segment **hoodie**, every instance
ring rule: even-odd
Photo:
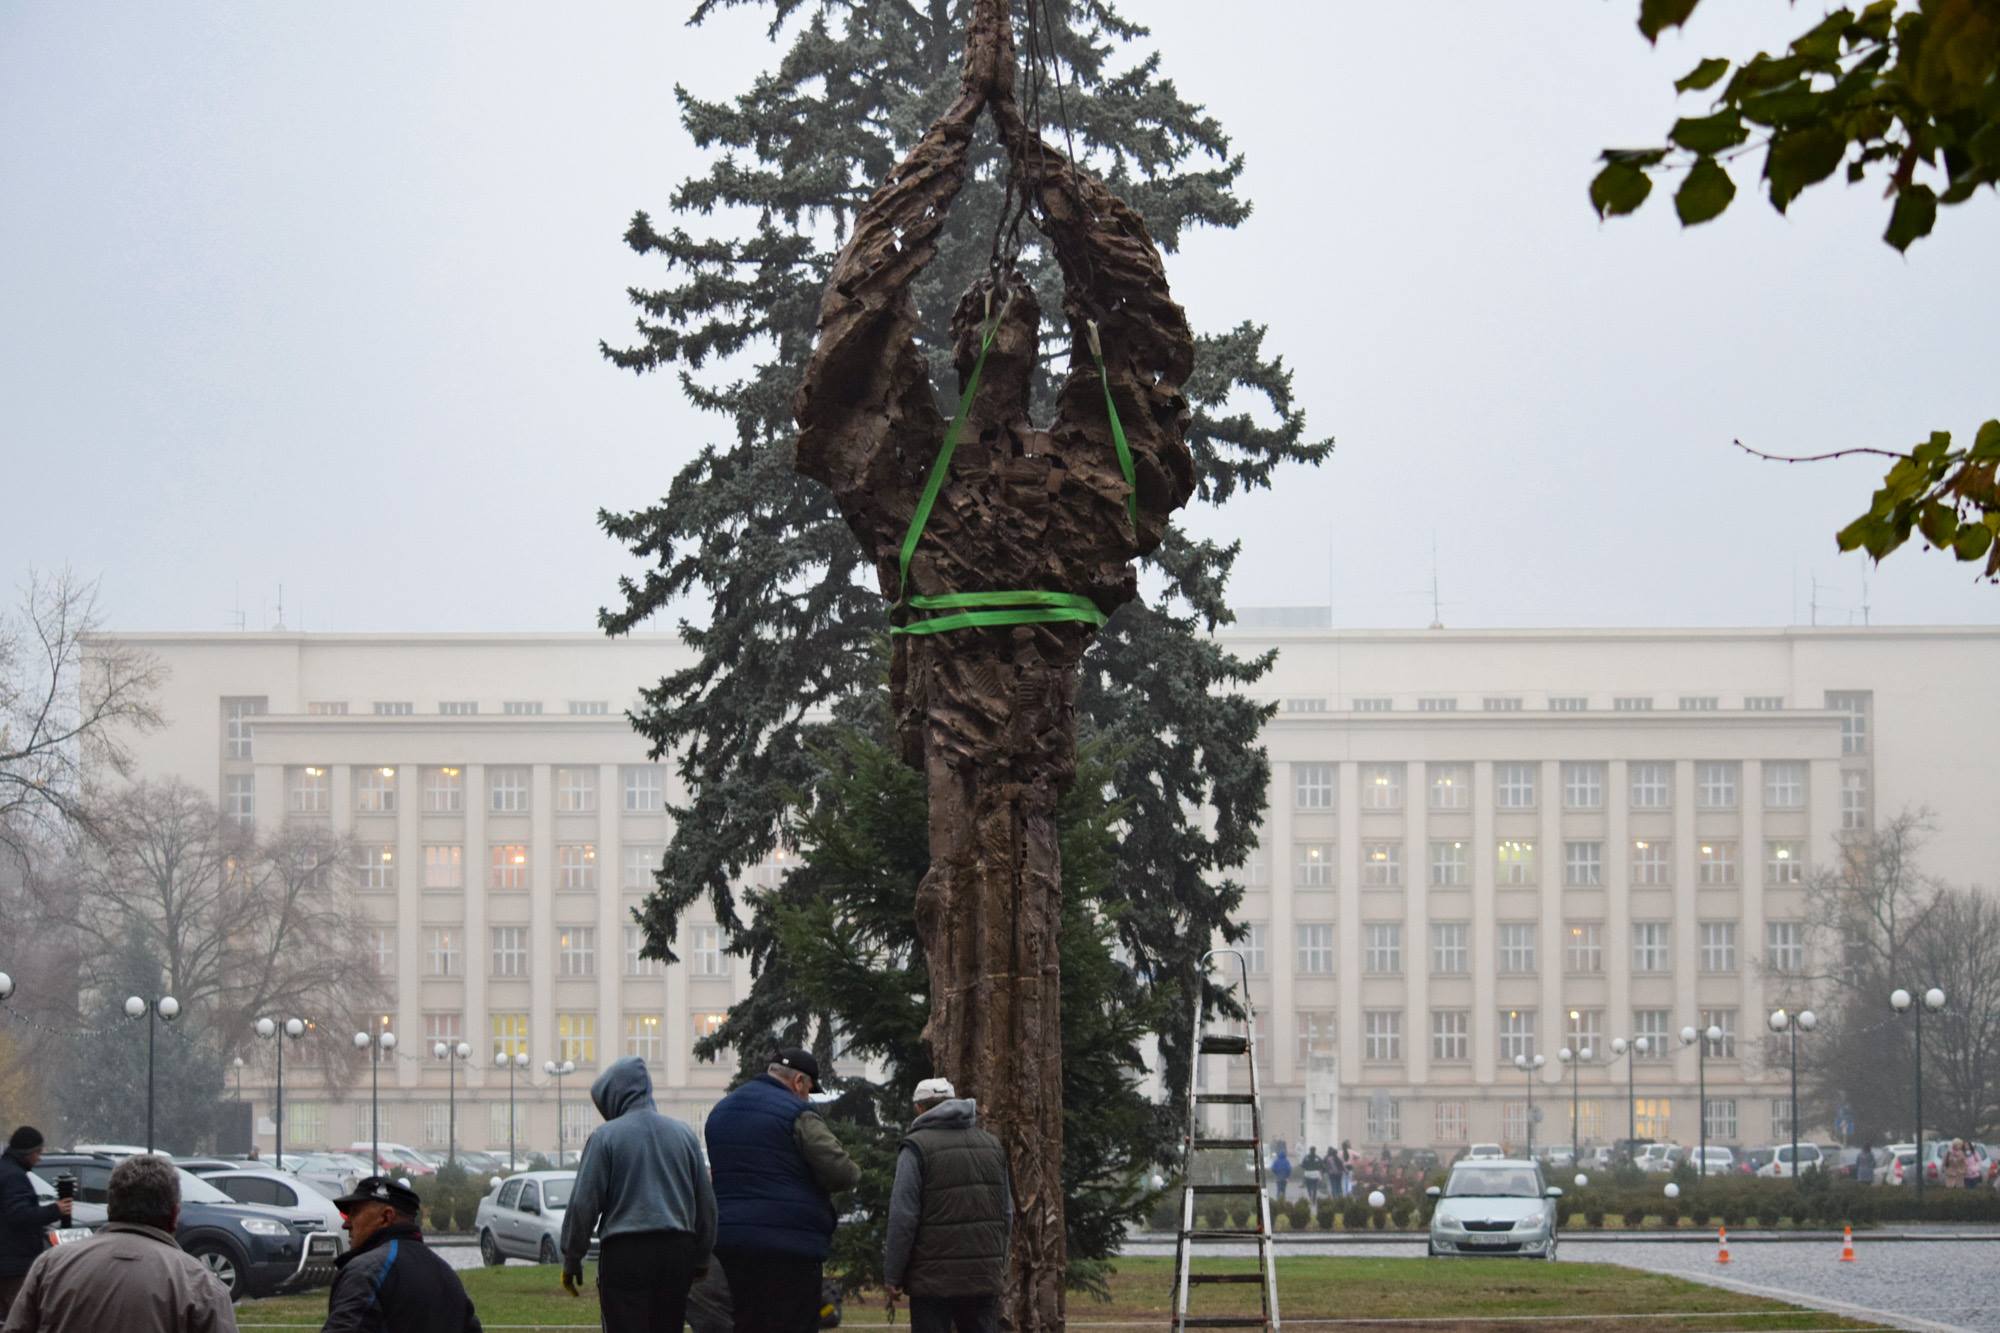
[[[697,1137],[689,1127],[656,1111],[651,1080],[642,1058],[626,1057],[610,1065],[592,1084],[591,1099],[606,1122],[587,1139],[562,1228],[562,1251],[567,1271],[580,1271],[594,1229],[604,1241],[618,1235],[685,1231],[696,1239],[695,1268],[708,1266],[716,1234],[716,1200]]]

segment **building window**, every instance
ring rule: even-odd
[[[463,887],[463,848],[458,845],[430,844],[424,846],[424,871],[423,888],[428,889],[458,889]]]
[[[1550,696],[1549,701],[1550,711],[1583,712],[1588,710],[1588,698],[1584,696]]]
[[[1574,1056],[1580,1059],[1586,1051],[1594,1058],[1605,1049],[1603,1042],[1603,1011],[1594,1009],[1569,1010],[1566,1026],[1566,1044]]]
[[[1454,712],[1458,710],[1458,699],[1451,697],[1424,697],[1417,700],[1417,708],[1418,712]]]
[[[1734,973],[1737,969],[1737,923],[1729,921],[1709,921],[1700,923],[1699,968],[1704,973]]]
[[[1737,1100],[1730,1098],[1710,1098],[1706,1103],[1706,1137],[1711,1140],[1735,1141],[1738,1134]]]
[[[1429,884],[1434,887],[1466,887],[1470,881],[1468,849],[1464,841],[1437,841],[1429,844]]]
[[[1766,944],[1767,964],[1775,973],[1796,974],[1803,970],[1804,956],[1804,932],[1802,923],[1795,921],[1771,921],[1766,923]]]
[[[324,814],[330,811],[330,772],[323,766],[306,766],[287,769],[288,810],[294,814]]]
[[[1671,1131],[1671,1098],[1637,1098],[1631,1110],[1636,1124],[1636,1133],[1639,1138],[1665,1141]]]
[[[1469,970],[1468,924],[1463,922],[1433,922],[1431,926],[1431,970],[1434,975],[1465,975]]]
[[[1335,792],[1335,765],[1326,763],[1304,763],[1293,765],[1295,807],[1302,810],[1328,810],[1334,808]]]
[[[557,850],[557,888],[565,891],[594,892],[597,886],[597,855],[595,845],[587,843],[559,844]]]
[[[595,1064],[596,1044],[596,1014],[592,1012],[557,1013],[557,1060],[587,1066]]]
[[[254,718],[267,714],[268,700],[263,697],[222,698],[224,729],[224,751],[226,759],[254,760]]]
[[[1827,709],[1841,713],[1842,752],[1846,755],[1859,755],[1868,753],[1868,725],[1871,695],[1867,692],[1830,692],[1825,695]]]
[[[1841,827],[1843,831],[1864,831],[1868,825],[1868,797],[1865,772],[1851,770],[1841,772]]]
[[[489,1015],[489,1032],[495,1055],[504,1054],[512,1058],[526,1053],[528,1037],[528,1015],[524,1013],[494,1013]]]
[[[1782,711],[1784,707],[1784,701],[1783,696],[1746,696],[1744,703],[1745,709],[1749,711]]]
[[[1397,923],[1373,923],[1365,926],[1365,971],[1377,975],[1396,975],[1401,973],[1402,926]]]
[[[1403,883],[1402,864],[1402,844],[1395,842],[1369,842],[1363,844],[1362,873],[1362,887],[1385,888],[1401,887]]]
[[[723,1012],[710,1011],[695,1014],[693,1020],[694,1037],[699,1040],[715,1036],[720,1032],[727,1020],[727,1014]]]
[[[255,777],[250,774],[225,774],[223,789],[223,814],[226,821],[237,828],[248,829],[255,823]]]
[[[1292,697],[1283,700],[1282,711],[1289,713],[1322,713],[1328,711],[1328,700],[1323,697]]]
[[[590,767],[558,767],[555,773],[555,792],[556,810],[560,813],[589,813],[597,810],[597,769]]]
[[[1266,888],[1270,885],[1271,858],[1268,848],[1261,845],[1254,847],[1248,852],[1242,865],[1243,882],[1248,888]]]
[[[568,712],[572,715],[608,715],[608,701],[598,700],[570,700],[568,704]]]
[[[1295,1011],[1295,1035],[1298,1063],[1305,1067],[1313,1056],[1333,1054],[1337,1043],[1335,1015],[1331,1010]]]
[[[1732,842],[1709,841],[1698,844],[1698,884],[1712,888],[1737,884],[1737,845]]]
[[[372,926],[367,928],[367,939],[376,975],[383,979],[393,981],[396,975],[396,948],[399,934],[394,926]]]
[[[509,814],[528,813],[530,809],[530,769],[524,766],[501,766],[488,769],[489,797],[489,808],[492,813]]]
[[[657,1064],[664,1058],[660,1016],[652,1014],[626,1014],[623,1019],[624,1033],[624,1056],[639,1058],[649,1064]]]
[[[435,928],[428,931],[427,948],[427,970],[429,975],[443,977],[459,975],[461,971],[461,959],[460,936],[456,930]]]
[[[358,768],[354,774],[355,811],[359,813],[392,814],[397,811],[397,768],[389,766]]]
[[[642,952],[645,942],[644,928],[629,923],[622,928],[623,956],[623,971],[626,976],[660,976],[664,974],[664,965],[661,960],[642,957]]]
[[[453,1013],[428,1013],[424,1015],[425,1043],[427,1048],[434,1047],[439,1040],[454,1044],[463,1039],[462,1014]]]
[[[1469,1141],[1467,1103],[1461,1100],[1439,1101],[1434,1104],[1434,1141],[1439,1144],[1461,1144]]]
[[[286,1141],[293,1144],[316,1146],[325,1144],[327,1139],[326,1110],[325,1104],[292,1100],[286,1103]]]
[[[1602,843],[1597,841],[1577,841],[1564,844],[1564,884],[1571,887],[1597,887],[1602,885]]]
[[[1569,923],[1565,931],[1565,969],[1567,973],[1577,975],[1595,975],[1603,972],[1602,925],[1596,922]]]
[[[650,891],[656,887],[655,875],[662,864],[664,849],[658,846],[625,844],[621,850],[621,887],[626,890]]]
[[[1381,1144],[1391,1144],[1400,1141],[1400,1099],[1377,1097],[1370,1100],[1367,1107],[1366,1122],[1367,1137],[1370,1142]]]
[[[1502,886],[1531,886],[1537,883],[1537,875],[1535,843],[1531,840],[1505,839],[1497,844],[1496,860],[1497,882]]]
[[[1518,696],[1489,696],[1482,699],[1482,711],[1497,712],[1516,712],[1522,710],[1522,699]]]
[[[1332,975],[1334,971],[1334,927],[1330,924],[1303,924],[1295,927],[1295,938],[1297,959],[1296,970],[1300,975]]]
[[[1663,841],[1642,839],[1634,841],[1631,865],[1631,882],[1634,887],[1663,886],[1672,884],[1671,843]]]
[[[1504,923],[1497,926],[1498,952],[1498,966],[1500,973],[1523,975],[1536,973],[1536,926],[1532,923]]]
[[[1737,1040],[1737,1009],[1702,1010],[1702,1037],[1708,1058],[1732,1060],[1738,1057]],[[1712,1027],[1720,1030],[1721,1037],[1711,1042],[1705,1033]]]
[[[1696,764],[1696,782],[1697,808],[1711,810],[1732,810],[1737,807],[1740,772],[1740,764],[1733,761],[1704,761]]]
[[[1630,807],[1636,810],[1663,810],[1671,808],[1672,763],[1642,760],[1629,766]]]
[[[623,771],[623,808],[626,813],[661,813],[665,807],[666,774],[664,769],[656,765],[626,767]]]
[[[543,711],[543,704],[539,701],[531,701],[513,700],[503,702],[503,714],[517,716],[540,715]]]
[[[1434,1061],[1444,1063],[1463,1063],[1469,1061],[1469,1012],[1464,1010],[1432,1010],[1432,1041],[1431,1056]]]
[[[1462,763],[1435,763],[1426,765],[1429,809],[1441,811],[1469,809],[1471,804],[1472,778],[1470,766]]]
[[[1364,1012],[1364,1058],[1370,1062],[1401,1061],[1402,1015],[1401,1010],[1370,1010]]]
[[[1538,764],[1524,762],[1504,762],[1495,764],[1495,805],[1501,809],[1533,809],[1536,805],[1536,783]]]
[[[1615,696],[1613,700],[1614,711],[1632,712],[1641,711],[1651,711],[1654,706],[1654,699],[1646,696]]]
[[[596,935],[595,927],[566,926],[559,929],[557,937],[557,973],[563,977],[587,977],[595,975]]]
[[[1562,765],[1565,808],[1572,810],[1594,810],[1602,808],[1605,777],[1605,764],[1597,762],[1567,762]]]
[[[1678,707],[1684,711],[1716,711],[1719,706],[1719,698],[1715,696],[1680,696]]]
[[[426,767],[422,770],[423,792],[423,808],[426,813],[443,814],[461,814],[464,807],[464,786],[463,769],[455,766]]]
[[[1368,697],[1352,699],[1352,710],[1356,712],[1373,712],[1386,713],[1392,711],[1392,699],[1385,697]]]
[[[1803,853],[1803,841],[1788,839],[1784,840],[1765,840],[1765,883],[1774,886],[1800,885],[1804,882]]]
[[[525,844],[495,844],[490,847],[488,890],[526,890],[529,885],[529,850]]]
[[[1367,764],[1362,767],[1360,774],[1360,801],[1363,809],[1378,811],[1399,811],[1403,805],[1404,764]]]
[[[414,706],[412,701],[374,701],[372,705],[373,713],[378,716],[409,716],[414,714]]]
[[[1266,926],[1261,923],[1245,925],[1243,938],[1231,946],[1240,952],[1243,958],[1245,971],[1251,975],[1264,975],[1267,969],[1266,936]]]
[[[1670,953],[1670,924],[1665,922],[1639,922],[1632,925],[1633,952],[1633,971],[1640,973],[1663,973],[1671,970]]]
[[[454,701],[441,701],[438,706],[439,715],[450,716],[472,716],[478,714],[478,702],[469,700],[458,700]]]
[[[1335,864],[1333,844],[1323,842],[1295,843],[1294,886],[1300,888],[1324,888],[1335,884]]]
[[[691,962],[693,975],[705,978],[724,978],[730,975],[730,959],[726,951],[721,928],[717,925],[698,925],[691,928]]]
[[[1795,761],[1768,761],[1763,765],[1764,787],[1764,804],[1766,809],[1800,809],[1806,805],[1807,764]]]
[[[1669,1056],[1669,1011],[1661,1009],[1634,1010],[1633,1017],[1633,1030],[1635,1039],[1644,1038],[1647,1043],[1647,1050],[1641,1058],[1654,1062],[1665,1061]]]
[[[361,844],[356,846],[355,870],[358,888],[371,891],[395,890],[398,886],[395,870],[394,847],[384,844]]]
[[[1788,1098],[1772,1098],[1769,1102],[1769,1114],[1771,1129],[1772,1140],[1789,1140],[1794,1132],[1794,1103]]]
[[[491,975],[495,977],[524,977],[528,975],[527,928],[518,926],[491,927]]]
[[[348,714],[349,709],[347,701],[308,701],[306,711],[309,716],[343,716]]]
[[[1524,1056],[1532,1060],[1535,1053],[1536,1015],[1535,1010],[1510,1009],[1499,1012],[1499,1056],[1502,1064],[1511,1065],[1516,1056]]]
[[[1503,1104],[1502,1131],[1502,1142],[1506,1145],[1521,1144],[1529,1132],[1530,1119],[1526,1103],[1522,1101],[1508,1101]]]

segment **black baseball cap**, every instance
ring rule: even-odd
[[[352,1192],[334,1200],[334,1204],[345,1214],[359,1204],[371,1202],[387,1202],[402,1212],[414,1214],[420,1210],[421,1200],[413,1189],[397,1180],[379,1176],[370,1176],[359,1181]]]
[[[800,1047],[779,1050],[774,1056],[772,1062],[807,1075],[811,1081],[811,1091],[817,1092],[821,1090],[819,1065],[814,1056]]]

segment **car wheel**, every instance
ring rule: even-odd
[[[1558,1242],[1552,1237],[1546,1249],[1545,1259],[1550,1262],[1554,1262],[1557,1260]]]
[[[214,1240],[196,1241],[187,1251],[193,1257],[225,1287],[232,1302],[241,1299],[245,1294],[245,1278],[246,1260],[226,1243]]]
[[[553,1240],[546,1235],[541,1239],[537,1261],[548,1266],[560,1263],[560,1257],[555,1244]]]
[[[495,1267],[505,1265],[506,1258],[499,1248],[495,1237],[490,1230],[482,1230],[479,1240],[479,1250],[482,1261],[486,1267]]]
[[[1438,1257],[1438,1252],[1433,1244],[1427,1243],[1427,1249],[1426,1258],[1433,1258]]]

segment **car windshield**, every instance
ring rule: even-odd
[[[567,1177],[543,1179],[542,1192],[545,1206],[551,1209],[565,1208],[574,1184],[574,1176]]]
[[[1536,1198],[1540,1195],[1534,1171],[1513,1167],[1506,1168],[1481,1167],[1454,1170],[1445,1191],[1447,1197],[1501,1197]]]
[[[236,1201],[208,1182],[184,1169],[177,1169],[183,1202],[231,1204]]]

